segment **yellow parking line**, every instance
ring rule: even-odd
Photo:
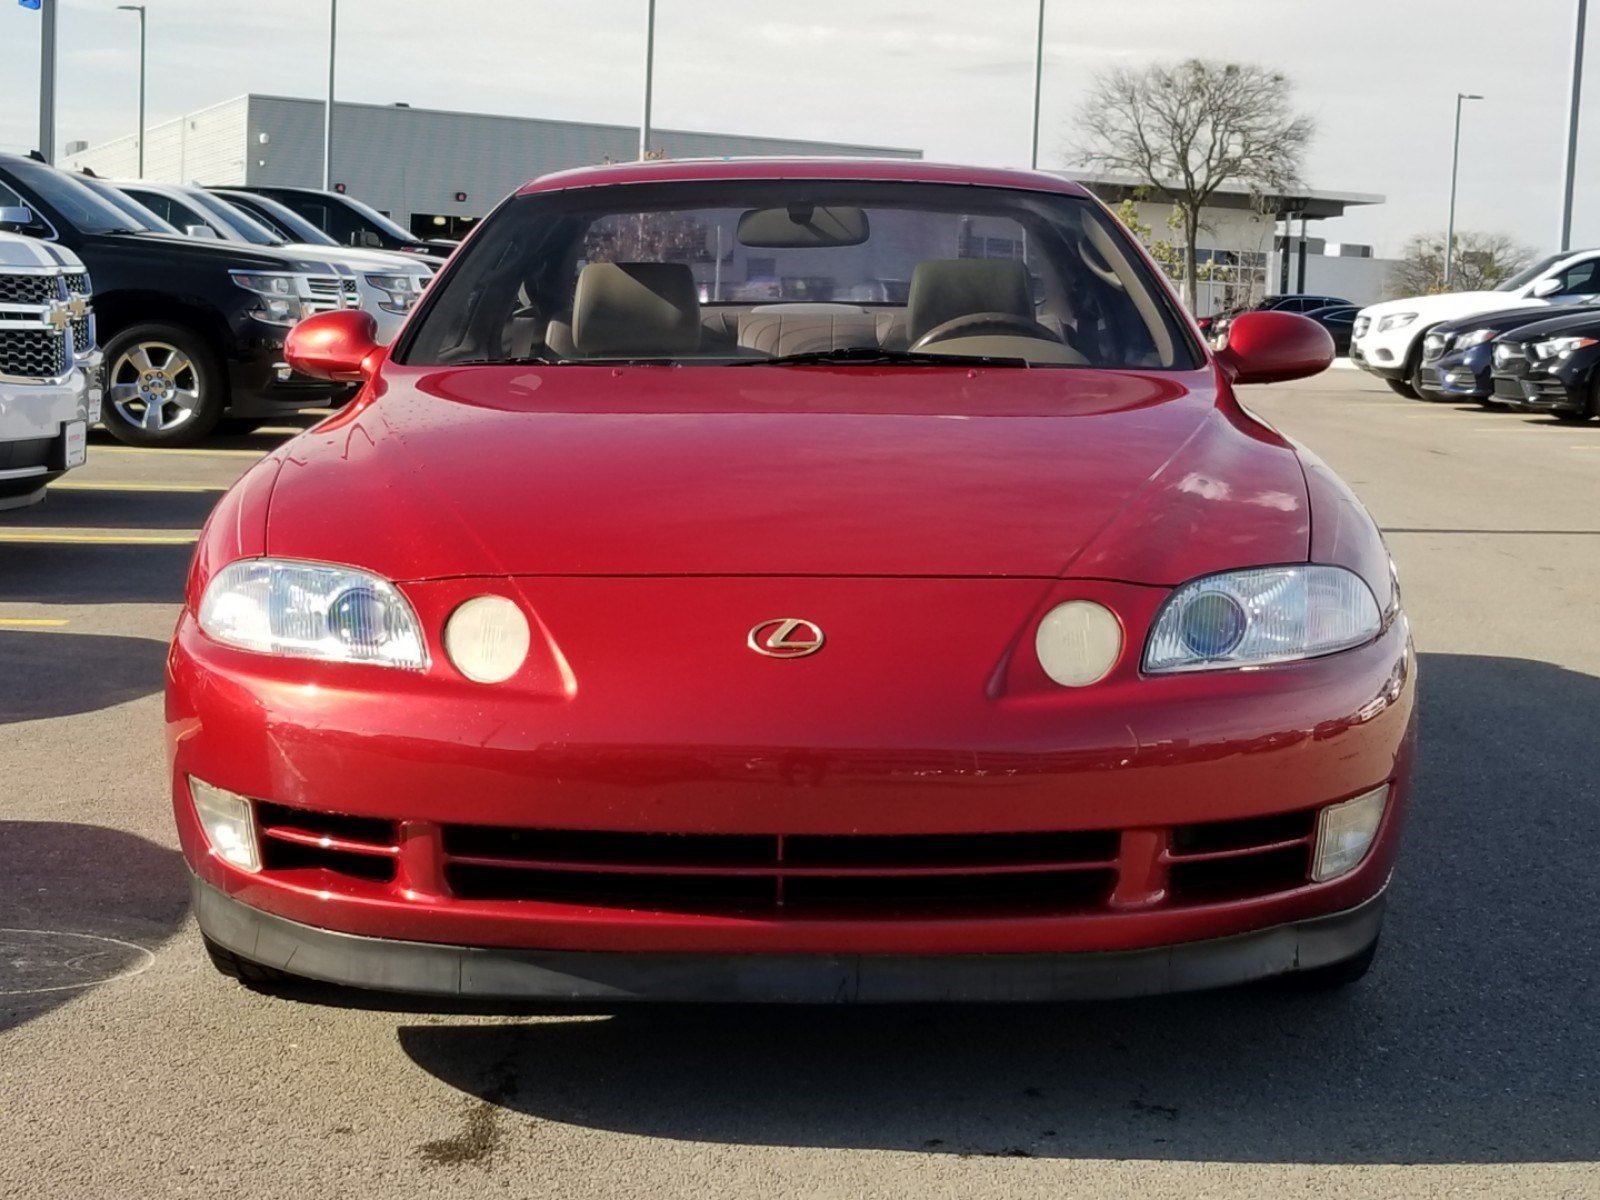
[[[185,493],[222,492],[228,490],[229,484],[177,484],[123,481],[95,481],[66,479],[50,484],[50,490],[161,492]]]
[[[21,627],[25,628],[42,627],[60,627],[68,625],[68,619],[18,618],[0,618],[0,627]]]
[[[89,454],[91,458],[103,454],[153,454],[176,455],[218,456],[261,458],[265,456],[266,451],[235,449],[179,448],[95,445],[90,447]]]
[[[198,537],[198,532],[170,534],[139,534],[135,535],[4,530],[0,530],[0,543],[82,544],[103,545],[181,545],[194,543]]]

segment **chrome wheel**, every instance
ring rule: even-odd
[[[194,419],[201,406],[200,373],[190,356],[173,344],[157,341],[142,341],[130,345],[114,361],[107,376],[106,396],[125,423],[151,433],[165,432],[181,427]]]

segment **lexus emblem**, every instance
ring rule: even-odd
[[[751,629],[747,639],[747,646],[758,654],[775,658],[800,658],[816,653],[824,645],[824,635],[820,627],[810,621],[792,618],[767,620]]]

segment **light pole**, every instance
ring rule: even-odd
[[[330,16],[328,62],[328,84],[324,118],[324,147],[322,185],[323,191],[332,190],[332,132],[334,103],[337,23],[337,0],[330,0]]]
[[[1560,248],[1564,252],[1570,249],[1575,192],[1575,171],[1579,129],[1579,115],[1585,42],[1587,0],[1578,0],[1577,7],[1574,40],[1574,51],[1570,87],[1570,103],[1567,142],[1565,152],[1564,188]]]
[[[138,177],[142,179],[145,173],[146,117],[146,7],[142,4],[124,4],[117,6],[119,11],[132,11],[138,13],[139,23],[139,90],[138,113]]]
[[[55,130],[56,52],[56,34],[57,0],[41,0],[40,4],[33,7],[41,7],[41,52],[39,116],[40,120],[39,151],[47,163],[53,164],[55,159]]]
[[[647,158],[650,150],[652,88],[653,82],[653,62],[655,19],[655,0],[647,0],[647,25],[642,116],[641,120],[638,157],[641,161]]]
[[[1037,170],[1039,166],[1039,146],[1041,105],[1042,71],[1044,48],[1045,10],[1046,0],[1039,0],[1037,29],[1033,103],[1031,168]]]
[[[1445,289],[1450,289],[1453,279],[1454,255],[1454,236],[1459,165],[1462,112],[1463,103],[1469,100],[1476,101],[1484,99],[1482,95],[1458,93],[1456,99],[1455,131],[1450,194],[1450,200],[1445,253]]]

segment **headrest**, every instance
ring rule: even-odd
[[[1021,261],[1002,259],[925,260],[915,267],[910,281],[907,308],[907,337],[913,344],[930,330],[955,318],[979,312],[999,312],[1032,319],[1034,312],[1028,275]]]
[[[696,350],[701,338],[700,310],[695,281],[687,263],[590,263],[580,272],[573,299],[572,334],[577,351],[584,356],[646,356]]]

